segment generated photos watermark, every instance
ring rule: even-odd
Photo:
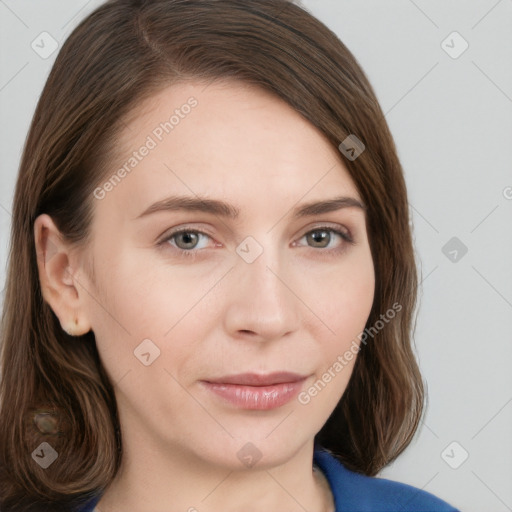
[[[338,355],[335,361],[319,379],[306,390],[302,391],[297,398],[302,405],[306,405],[310,402],[312,397],[314,397],[326,387],[328,383],[332,381],[354,358],[358,354],[361,349],[361,345],[366,345],[368,336],[372,338],[392,320],[396,315],[396,313],[402,311],[402,305],[396,302],[385,313],[380,315],[380,319],[375,322],[373,326],[364,329],[364,331],[358,335],[358,339],[354,339],[350,347],[342,354]]]
[[[171,133],[179,123],[189,115],[194,107],[198,105],[197,99],[192,96],[182,105],[174,111],[167,121],[159,123],[146,138],[145,142],[136,150],[132,154],[116,172],[111,175],[109,179],[104,182],[103,185],[94,189],[93,194],[96,199],[101,200],[105,198],[107,193],[111,191],[147,156],[154,150],[167,134]]]

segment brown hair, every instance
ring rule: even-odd
[[[84,248],[90,240],[94,190],[105,176],[105,164],[122,123],[137,104],[162,88],[184,80],[207,81],[225,78],[258,85],[280,97],[308,120],[336,147],[350,134],[355,134],[367,147],[356,160],[343,160],[367,208],[367,228],[376,276],[375,298],[366,327],[372,327],[393,304],[401,305],[400,312],[359,352],[350,382],[340,402],[315,439],[351,469],[372,476],[401,453],[410,442],[418,426],[423,408],[424,388],[411,345],[413,315],[416,304],[417,280],[405,182],[395,145],[371,85],[353,55],[333,32],[301,7],[287,0],[109,0],[84,19],[62,46],[37,105],[23,153],[14,196],[11,241],[1,333],[0,434],[0,503],[3,511],[33,504],[74,505],[80,497],[90,498],[108,485],[119,467],[122,450],[114,390],[102,366],[92,331],[76,339],[63,332],[55,314],[42,297],[39,281],[33,228],[36,217],[42,213],[50,215],[66,241]],[[58,452],[58,461],[45,470],[34,463],[31,453],[45,440]],[[34,423],[34,415],[47,411],[46,422]]]

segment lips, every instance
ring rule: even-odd
[[[205,379],[206,382],[218,384],[227,384],[247,386],[268,386],[285,383],[291,383],[300,381],[306,378],[308,376],[295,373],[282,371],[284,372],[276,372],[269,374],[246,373],[220,377],[213,379]]]
[[[300,391],[307,377],[296,373],[286,372],[277,372],[269,374],[263,374],[248,373],[233,375],[207,380],[200,381],[203,388],[225,404],[246,410],[269,410],[276,409],[290,402]]]

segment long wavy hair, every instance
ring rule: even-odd
[[[424,389],[412,345],[418,284],[405,182],[394,142],[372,87],[356,59],[334,33],[302,7],[286,0],[110,0],[101,5],[81,22],[61,47],[38,103],[25,144],[14,195],[6,287],[1,327],[0,436],[0,510],[45,510],[45,504],[51,504],[51,510],[68,510],[104,489],[114,477],[121,461],[122,445],[113,385],[101,364],[92,331],[78,338],[67,335],[40,291],[33,227],[36,217],[42,213],[50,215],[67,242],[83,248],[90,242],[94,189],[106,178],[106,163],[123,123],[138,104],[164,88],[184,80],[210,81],[227,78],[258,85],[282,99],[318,129],[336,149],[349,134],[355,134],[367,147],[355,161],[340,155],[367,208],[367,229],[376,276],[375,297],[366,327],[372,327],[393,304],[398,303],[402,309],[359,353],[346,391],[315,440],[352,470],[372,476],[406,449],[418,426],[424,406]],[[58,452],[58,459],[45,470],[34,462],[32,453],[45,440]]]

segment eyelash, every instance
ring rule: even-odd
[[[315,232],[322,231],[333,233],[341,237],[346,242],[352,245],[356,244],[350,234],[328,226],[318,226],[302,235],[301,239],[310,234]],[[168,242],[181,233],[188,233],[201,234],[211,238],[209,234],[200,230],[183,228],[171,233],[158,243],[159,246],[170,245]],[[195,259],[201,249],[196,250],[196,249],[185,250],[171,245],[173,251],[177,252],[178,256],[190,259]],[[338,254],[345,250],[344,243],[341,246],[334,249],[316,248],[322,252],[330,253],[325,256]]]

